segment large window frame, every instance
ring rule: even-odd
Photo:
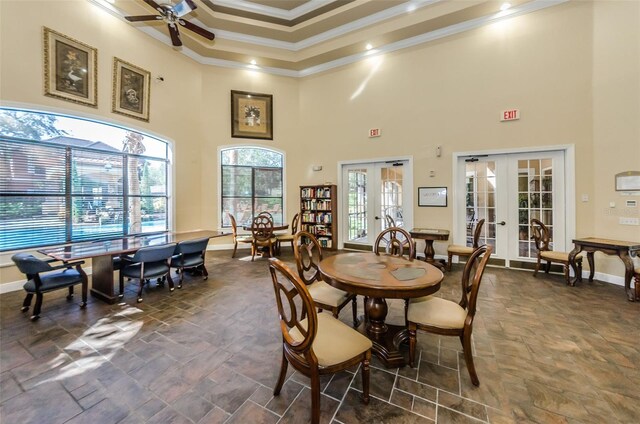
[[[220,228],[231,228],[231,222],[227,214],[231,213],[237,221],[238,226],[249,225],[252,218],[261,212],[266,211],[271,212],[275,224],[280,224],[286,222],[285,205],[285,192],[284,188],[285,174],[285,157],[284,153],[275,149],[257,145],[220,146],[218,153],[219,163],[219,221]],[[244,163],[240,157],[233,163],[225,163],[224,154],[241,150],[262,151],[274,157],[279,157],[280,164],[255,163]],[[250,173],[250,189],[246,192],[236,191],[232,193],[228,193],[228,178],[235,178],[243,172],[247,177]],[[274,174],[280,182],[279,187],[274,187],[277,194],[271,194],[260,193],[258,180],[269,173]]]
[[[52,143],[48,140],[11,137],[0,131],[0,157],[3,167],[8,164],[11,169],[0,172],[0,228],[4,238],[0,242],[0,251],[10,251],[85,241],[105,240],[127,236],[146,235],[166,232],[170,229],[172,220],[171,187],[171,150],[168,142],[130,129],[77,117],[45,112],[22,110],[10,110],[20,112],[68,118],[81,121],[83,125],[95,123],[97,133],[105,124],[141,138],[150,137],[155,142],[164,143],[164,156],[151,156],[123,147],[121,152],[100,142],[97,149],[83,139],[78,139],[78,146],[71,141],[61,144]],[[37,150],[45,166],[49,156],[57,158],[56,177],[44,176],[47,170],[31,157]],[[33,216],[20,212],[21,205],[32,205],[35,212]],[[129,174],[139,175],[139,184],[130,184]],[[31,177],[38,180],[37,184],[28,181]],[[110,171],[112,175],[110,181],[105,181]],[[18,157],[17,151],[25,153]],[[44,214],[44,204],[48,209]]]

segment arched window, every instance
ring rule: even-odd
[[[221,201],[222,209],[221,224],[223,228],[232,226],[227,214],[233,214],[239,225],[249,224],[254,216],[261,212],[266,211],[271,212],[275,223],[283,223],[283,155],[279,152],[259,147],[236,147],[221,149]]]
[[[86,240],[94,240],[167,231],[169,226],[168,184],[170,151],[166,142],[128,129],[67,116],[11,109],[0,109],[0,246],[0,250],[28,248]]]

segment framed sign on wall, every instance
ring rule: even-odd
[[[447,187],[418,187],[418,206],[423,207],[447,207]]]

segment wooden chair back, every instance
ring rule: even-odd
[[[293,218],[292,220],[291,229],[291,234],[294,235],[298,232],[298,228],[300,216],[299,213],[296,213]]]
[[[395,221],[389,214],[385,215],[386,224],[387,228],[396,227],[396,225]]]
[[[477,298],[480,286],[485,269],[492,252],[491,246],[484,245],[476,249],[472,254],[466,264],[462,276],[462,296],[459,305],[467,310],[467,319],[464,325],[470,325],[476,312],[476,306]],[[475,271],[472,278],[472,273],[475,268]]]
[[[532,237],[539,252],[546,251],[550,250],[549,246],[550,242],[550,232],[547,226],[539,220],[534,218],[535,219],[531,219],[531,227]]]
[[[377,238],[374,245],[374,253],[379,256],[381,252],[387,255],[404,257],[404,251],[408,248],[408,259],[412,261],[415,256],[415,246],[409,233],[404,229],[397,227],[391,227],[382,231]]]
[[[323,260],[322,249],[318,241],[313,234],[303,231],[295,233],[293,242],[295,259],[299,277],[305,284],[309,285],[321,279],[321,275],[318,268],[318,264]]]
[[[296,358],[300,364],[306,363],[310,366],[317,366],[317,359],[310,349],[317,333],[317,313],[314,307],[313,301],[303,281],[290,270],[283,262],[276,258],[269,258],[269,268],[275,293],[281,331],[285,350],[289,359]],[[302,336],[303,340],[297,340],[292,337],[291,332],[295,328]]]
[[[233,238],[237,237],[237,223],[235,217],[230,213],[228,213],[229,218],[231,223]]]
[[[485,219],[481,219],[476,223],[474,231],[473,240],[473,248],[475,249],[479,247],[479,241],[483,226],[485,222]]]
[[[262,213],[264,214],[260,214],[254,218],[251,229],[254,240],[259,243],[269,241],[273,236],[273,221],[267,213]]]

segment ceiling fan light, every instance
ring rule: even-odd
[[[255,66],[257,63],[255,59],[254,59],[250,61],[250,64]]]
[[[511,4],[507,2],[506,2],[502,4],[500,8],[501,11],[504,11],[510,8],[511,6]]]

